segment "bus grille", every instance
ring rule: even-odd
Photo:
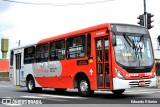
[[[146,87],[150,85],[151,84],[151,80],[148,80],[144,81],[135,81],[129,82],[130,87],[142,87],[140,86],[139,86],[139,82],[144,82],[146,84],[142,85],[145,87],[146,85]]]

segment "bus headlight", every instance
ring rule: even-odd
[[[122,73],[121,74],[121,70],[120,72],[119,70],[115,68],[116,74],[117,72],[117,77],[121,79],[124,79],[124,77]]]

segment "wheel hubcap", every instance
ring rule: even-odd
[[[88,90],[88,85],[86,81],[82,80],[80,84],[80,87],[81,91],[85,92],[86,91]]]
[[[33,88],[33,81],[31,79],[28,84],[29,90],[32,90]]]

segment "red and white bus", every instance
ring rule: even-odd
[[[34,44],[29,45],[25,46],[20,46],[11,50],[10,73],[10,78],[15,86],[23,87],[27,87],[29,92],[33,92],[40,91],[44,88],[53,88],[57,91],[60,92],[64,91],[68,88],[72,89],[77,88],[81,96],[88,96],[93,94],[94,90],[109,90],[116,94],[120,94],[124,92],[126,88],[141,87],[156,87],[156,81],[155,64],[153,50],[150,36],[148,30],[145,28],[140,26],[125,24],[118,24],[106,23],[95,26],[72,32],[40,40],[40,41]]]

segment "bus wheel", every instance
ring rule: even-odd
[[[112,92],[116,95],[121,95],[125,90],[126,89],[122,89],[120,90],[112,90]]]
[[[80,78],[78,81],[78,90],[81,96],[86,97],[90,96],[95,92],[92,90],[90,90],[90,87],[88,79],[84,78]]]
[[[54,88],[57,93],[61,94],[62,93],[66,93],[64,92],[68,89],[62,88]]]
[[[34,92],[35,90],[35,83],[33,78],[31,77],[30,76],[27,80],[27,87],[29,92]]]
[[[37,92],[41,92],[42,90],[43,89],[39,87],[35,87],[35,82],[33,78],[34,77],[29,77],[27,80],[27,88],[30,93]]]

